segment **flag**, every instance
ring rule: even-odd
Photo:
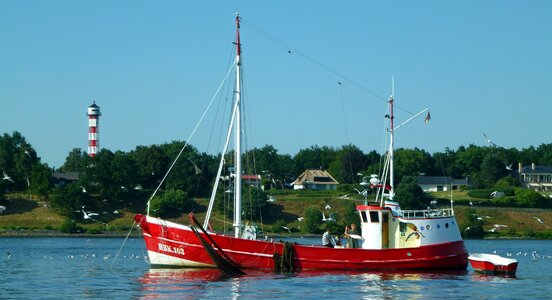
[[[430,119],[431,119],[430,112],[428,111],[426,116],[424,120],[425,123],[429,123]]]

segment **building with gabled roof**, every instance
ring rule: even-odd
[[[461,186],[465,186],[469,185],[468,179],[454,179],[449,176],[417,176],[417,183],[424,192],[449,191],[452,186],[452,190],[458,190]]]
[[[293,188],[296,190],[300,189],[319,190],[335,190],[339,183],[326,171],[321,169],[307,169],[300,175],[297,178],[292,184]]]

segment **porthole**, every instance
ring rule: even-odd
[[[439,224],[436,226],[438,230],[439,228],[440,230],[440,225]]]
[[[447,223],[445,223],[445,228],[449,228],[449,224]]]
[[[431,226],[430,225],[426,225],[426,228],[427,230],[431,230]]]

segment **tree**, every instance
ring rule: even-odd
[[[480,184],[484,187],[490,187],[494,185],[499,179],[507,175],[507,171],[505,167],[505,163],[501,160],[498,154],[494,152],[491,152],[486,155],[483,160],[481,164],[481,169],[479,173]]]
[[[315,168],[328,169],[336,154],[336,149],[326,146],[322,147],[316,145],[306,149],[302,149],[294,156],[294,160],[298,169],[297,171],[297,175],[306,169]]]
[[[88,159],[88,154],[83,151],[82,149],[78,148],[73,148],[69,153],[67,156],[63,165],[60,169],[60,171],[65,172],[79,172],[84,169],[85,166],[86,168],[87,157]]]
[[[319,209],[315,206],[310,206],[306,208],[305,213],[305,230],[309,233],[318,233],[319,229],[319,223],[321,219],[321,215]]]
[[[171,162],[169,158],[162,150],[160,146],[154,145],[149,146],[139,146],[128,154],[135,161],[137,181],[141,184],[143,188],[150,189],[155,189],[166,172]]]
[[[424,195],[423,191],[418,185],[414,176],[405,176],[397,187],[396,192],[395,201],[399,202],[401,207],[404,209],[423,209],[427,207],[428,202]]]
[[[394,154],[395,156],[395,163],[396,181],[400,183],[402,176],[417,176],[421,173],[428,174],[432,174],[432,168],[434,164],[432,159],[429,153],[424,150],[421,150],[417,148],[412,149],[401,149],[396,150]]]
[[[260,217],[265,213],[267,213],[267,209],[269,208],[268,195],[263,191],[255,187],[249,186],[243,188],[244,194],[242,197],[242,209],[245,213],[246,217],[253,221],[259,221],[263,218]]]
[[[188,199],[188,195],[184,191],[172,189],[160,193],[162,195],[157,195],[152,201],[150,207],[154,214],[162,218],[166,218],[177,217],[181,215],[185,211],[190,209],[190,205],[192,202]]]
[[[365,169],[368,165],[368,161],[367,157],[359,148],[355,146],[350,144],[342,147],[338,152],[337,150],[334,160],[331,162],[328,171],[341,183],[354,183],[356,179],[358,173]]]
[[[32,166],[31,175],[29,181],[29,187],[32,192],[43,197],[48,197],[49,193],[53,186],[51,175],[51,171],[46,164],[37,163]]]

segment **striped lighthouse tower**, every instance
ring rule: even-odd
[[[96,105],[94,100],[94,103],[88,107],[87,113],[88,119],[89,128],[88,135],[88,153],[90,157],[94,157],[98,151],[99,145],[99,117],[101,116],[100,107]]]

